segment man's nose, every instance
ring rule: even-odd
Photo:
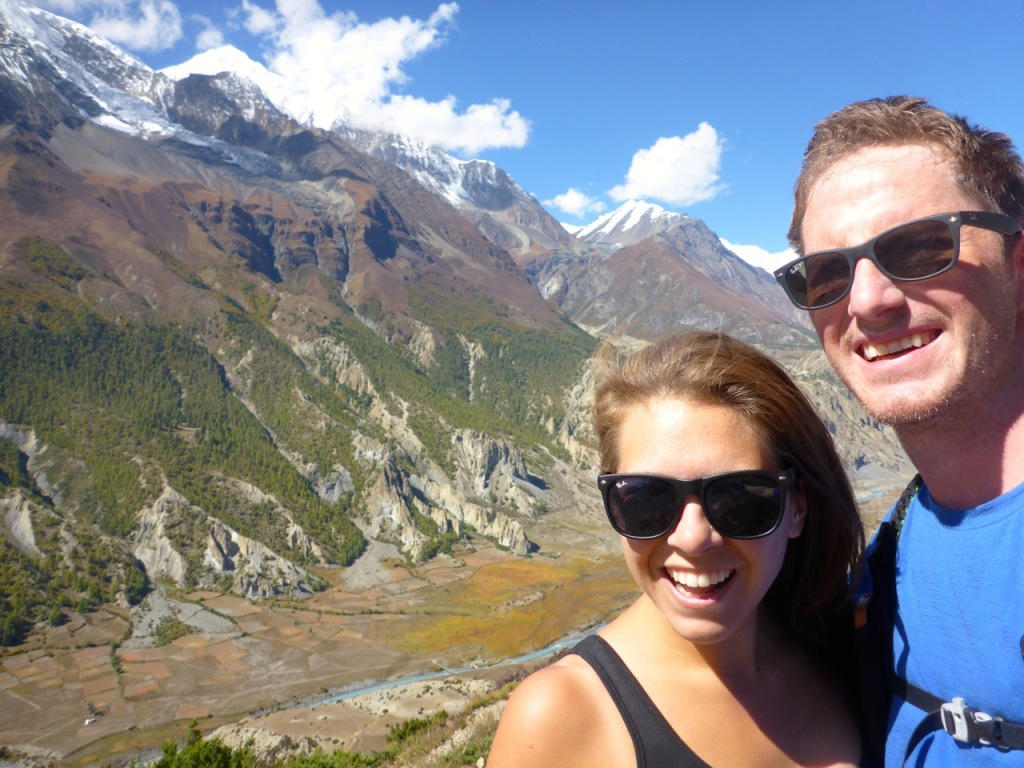
[[[902,304],[906,297],[899,282],[887,276],[870,259],[859,259],[855,266],[848,302],[848,313],[855,317],[871,317],[879,315]]]

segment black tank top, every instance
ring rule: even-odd
[[[637,768],[710,768],[678,736],[618,655],[604,639],[597,635],[590,635],[575,646],[572,652],[584,659],[597,673],[618,709],[633,741]]]

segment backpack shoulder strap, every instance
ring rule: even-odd
[[[923,483],[923,480],[920,474],[916,474],[908,484],[895,505],[889,522],[894,528],[898,537],[901,532],[908,508],[911,502]]]
[[[910,503],[922,484],[921,475],[916,475],[905,488],[888,519],[883,522],[876,533],[863,565],[855,610],[855,644],[857,652],[857,673],[861,705],[860,718],[866,756],[866,765],[882,765],[894,684],[893,676],[894,662],[892,652],[896,596],[895,587],[895,566],[897,542]]]

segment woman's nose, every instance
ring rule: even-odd
[[[697,497],[685,499],[682,513],[675,527],[669,532],[667,540],[669,544],[676,547],[684,552],[696,554],[720,545],[723,538],[711,525],[707,519]]]

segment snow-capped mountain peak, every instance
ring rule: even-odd
[[[7,29],[26,41],[38,51],[61,51],[70,39],[86,40],[89,47],[103,51],[112,59],[120,59],[127,66],[148,69],[138,58],[116,46],[84,25],[32,5],[22,0],[6,0],[0,4],[0,20]]]
[[[577,231],[575,236],[580,240],[596,243],[615,243],[624,244],[644,239],[680,221],[687,219],[687,215],[668,211],[655,204],[643,201],[629,200],[615,210],[603,215],[593,222]]]
[[[313,119],[323,107],[304,85],[285,78],[249,57],[246,53],[230,45],[225,45],[202,52],[182,63],[161,69],[161,73],[176,81],[180,81],[193,74],[213,76],[229,72],[254,83],[274,106],[305,126],[318,125],[323,128],[334,127],[326,125],[323,119]],[[334,123],[345,123],[340,116]]]
[[[260,100],[266,99],[278,109],[288,112],[284,104],[287,85],[281,77],[267,69],[264,65],[254,60],[241,50],[231,45],[226,45],[201,52],[186,62],[161,69],[160,73],[177,83],[192,75],[221,76],[226,74],[234,78],[238,84],[248,83],[258,89]],[[308,116],[292,114],[295,119],[308,124]],[[256,92],[249,86],[249,99],[256,99]]]
[[[243,76],[257,83],[270,73],[263,65],[250,58],[246,53],[231,45],[225,45],[201,52],[184,63],[167,67],[159,71],[173,80],[180,80],[192,74],[216,75],[226,72],[232,72]]]
[[[31,6],[19,0],[0,1],[0,29],[6,32],[3,46],[0,50],[0,70],[33,94],[47,93],[52,88],[84,117],[119,130],[144,135],[176,134],[180,129],[170,125],[160,103],[166,95],[168,81],[138,59],[80,24]]]

